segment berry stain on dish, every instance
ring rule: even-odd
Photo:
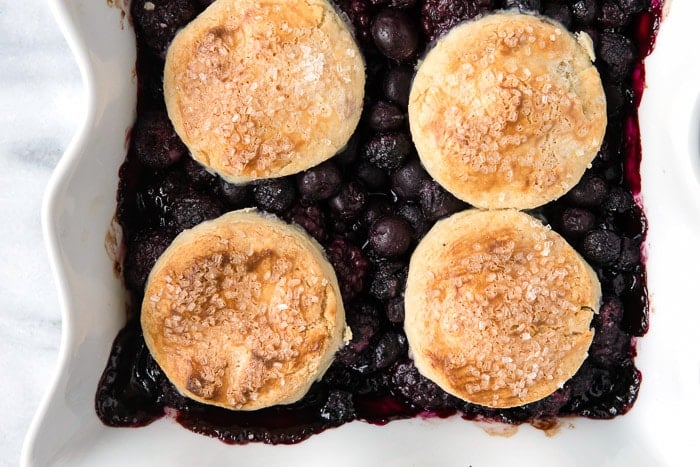
[[[179,233],[228,212],[253,206],[301,227],[323,247],[337,277],[352,338],[337,354],[329,369],[298,402],[250,411],[236,411],[205,404],[183,396],[166,376],[145,344],[138,308],[129,310],[127,323],[117,336],[96,393],[95,406],[99,418],[109,426],[144,426],[168,414],[187,429],[234,444],[256,442],[289,444],[356,419],[376,424],[414,417],[445,417],[457,414],[464,419],[512,424],[528,423],[549,431],[560,417],[577,416],[608,420],[632,409],[643,378],[634,363],[636,338],[646,334],[649,324],[644,259],[640,250],[647,229],[640,205],[639,165],[641,158],[637,109],[644,87],[644,58],[651,52],[660,20],[661,0],[336,0],[334,6],[349,23],[365,63],[364,107],[354,134],[338,155],[298,173],[239,185],[212,174],[194,161],[168,117],[163,88],[163,71],[169,46],[177,33],[214,2],[206,0],[134,0],[130,7],[137,40],[138,106],[129,151],[119,173],[117,218],[123,230],[126,250],[123,266],[124,280],[134,304],[141,303],[151,268]],[[404,328],[404,296],[411,255],[420,241],[437,221],[469,207],[432,179],[422,166],[409,131],[407,108],[416,66],[434,44],[456,26],[505,9],[537,14],[556,20],[571,32],[585,31],[592,40],[607,105],[607,128],[599,151],[579,182],[566,195],[528,212],[560,234],[591,266],[602,286],[602,303],[592,322],[594,333],[585,361],[570,379],[548,396],[513,408],[496,408],[470,403],[446,392],[417,369],[410,357]]]

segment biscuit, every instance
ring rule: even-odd
[[[508,208],[525,209],[540,206],[563,195],[578,182],[601,146],[607,122],[605,96],[599,75],[591,61],[593,54],[589,36],[582,32],[577,39],[561,25],[548,19],[526,14],[499,13],[457,26],[436,44],[419,67],[409,96],[409,119],[412,136],[422,162],[432,177],[457,197],[477,207],[487,209]]]
[[[365,79],[363,58],[348,28],[326,0],[293,1],[277,0],[217,0],[177,34],[168,49],[164,72],[164,93],[168,114],[176,131],[197,161],[229,182],[238,183],[293,174],[319,164],[332,156],[345,146],[358,123],[362,109]]]
[[[321,378],[331,363],[335,352],[347,337],[344,310],[335,274],[318,244],[299,228],[287,224],[273,216],[247,209],[231,212],[181,233],[159,258],[149,276],[141,309],[141,322],[147,347],[168,378],[182,394],[200,402],[237,410],[253,410],[280,404],[289,404],[302,398],[313,382]]]
[[[594,313],[598,311],[601,294],[600,284],[594,272],[563,238],[527,214],[513,210],[483,211],[472,209],[454,215],[437,223],[421,241],[411,258],[405,294],[405,330],[415,364],[419,371],[449,393],[471,403],[497,408],[515,407],[542,399],[562,386],[578,369],[586,358],[593,336],[590,324]]]

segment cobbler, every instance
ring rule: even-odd
[[[648,301],[642,244],[646,230],[645,216],[634,198],[640,191],[639,166],[641,154],[636,110],[644,87],[644,57],[651,51],[661,15],[661,0],[336,0],[336,6],[351,23],[367,65],[363,118],[345,149],[328,161],[297,175],[236,186],[212,175],[192,159],[168,119],[163,98],[162,75],[166,50],[175,33],[212,2],[205,0],[134,0],[130,6],[137,39],[138,106],[128,154],[120,170],[117,215],[125,238],[124,280],[133,304],[140,304],[150,268],[179,232],[232,210],[255,206],[300,226],[322,244],[338,278],[353,339],[339,351],[326,375],[297,403],[249,412],[237,412],[198,403],[181,395],[163,374],[144,344],[138,309],[128,310],[128,322],[117,336],[97,391],[95,405],[99,418],[109,426],[143,426],[169,413],[185,428],[233,443],[296,443],[326,429],[356,420],[379,424],[417,416],[460,416],[465,419],[548,426],[560,417],[573,416],[607,419],[629,412],[637,397],[642,377],[634,363],[636,339],[648,330]],[[449,395],[418,372],[408,355],[407,339],[403,329],[405,284],[410,256],[418,242],[437,220],[469,207],[434,181],[420,164],[408,130],[407,103],[415,66],[434,42],[457,24],[500,9],[518,9],[551,17],[573,31],[585,31],[592,38],[607,99],[608,125],[602,148],[580,182],[562,198],[529,212],[563,236],[593,267],[602,284],[603,302],[593,321],[595,335],[586,360],[576,374],[561,388],[542,400],[511,409],[493,409],[468,403]]]

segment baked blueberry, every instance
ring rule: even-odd
[[[419,203],[427,220],[434,221],[460,211],[466,209],[468,205],[455,197],[436,182],[432,180],[424,180],[419,191]]]
[[[323,163],[297,175],[297,185],[300,196],[305,200],[316,201],[326,199],[337,194],[340,188],[342,177],[340,171],[333,162],[327,161]]]
[[[593,230],[584,237],[582,246],[584,256],[589,260],[600,265],[607,265],[611,264],[619,257],[621,248],[621,240],[619,236],[613,232],[608,230]]]
[[[606,0],[601,3],[599,16],[598,20],[603,27],[608,28],[623,28],[629,21],[631,12],[622,8],[617,1]]]
[[[505,0],[504,8],[516,8],[522,12],[539,12],[541,8],[541,0]]]
[[[399,61],[407,60],[413,56],[418,46],[419,42],[418,31],[411,16],[401,10],[395,9],[384,9],[377,14],[372,22],[371,31],[374,42],[379,51],[389,58]]]
[[[385,97],[405,109],[408,105],[411,83],[416,72],[410,67],[406,66],[400,66],[390,69],[386,74],[382,83],[382,87]]]
[[[252,185],[232,184],[220,178],[218,180],[218,193],[221,199],[228,205],[234,207],[241,207],[249,203],[252,198]]]
[[[329,393],[327,400],[320,410],[320,417],[325,420],[328,420],[330,423],[339,425],[354,419],[356,415],[354,406],[352,393],[340,390],[334,390]]]
[[[595,217],[592,212],[583,208],[569,207],[562,210],[560,222],[562,231],[566,236],[573,238],[579,238],[594,228],[595,224]]]
[[[400,203],[396,212],[398,216],[406,220],[412,228],[413,238],[416,240],[420,240],[430,228],[430,224],[426,219],[420,206],[414,202],[409,201]]]
[[[200,8],[194,0],[135,0],[132,4],[131,11],[137,35],[141,41],[147,45],[154,53],[164,59],[169,45],[178,30],[196,16]]]
[[[405,316],[404,296],[400,296],[391,299],[387,302],[386,311],[387,319],[391,322],[395,324],[403,324]]]
[[[396,105],[383,101],[379,101],[372,106],[368,119],[369,126],[373,129],[379,131],[387,131],[398,130],[403,126],[405,119],[404,112]]]
[[[402,333],[392,331],[388,331],[380,337],[374,349],[372,364],[375,370],[379,370],[387,368],[396,362],[401,357],[405,358],[408,347],[406,336]]]
[[[422,184],[424,180],[430,180],[430,177],[417,158],[411,158],[394,172],[391,177],[392,191],[403,198],[410,199],[414,199],[418,198],[419,192]]]
[[[371,162],[364,160],[360,160],[355,167],[355,172],[357,176],[365,185],[369,190],[376,191],[382,191],[382,190],[388,182],[388,175],[385,170],[381,169]]]
[[[594,207],[600,205],[606,198],[608,191],[608,187],[606,181],[601,177],[593,175],[586,175],[566,195],[566,199],[574,204],[584,207]]]
[[[628,77],[632,70],[633,64],[637,57],[637,53],[633,44],[630,39],[620,34],[612,32],[602,32],[600,36],[597,51],[603,69],[610,77],[612,81],[617,83],[621,82]]]
[[[384,170],[392,170],[396,169],[400,166],[413,150],[413,147],[409,137],[404,133],[386,133],[382,134],[377,134],[364,145],[362,154],[364,158],[378,167]]]
[[[371,226],[368,233],[368,241],[371,248],[380,255],[390,258],[398,257],[405,253],[410,245],[413,233],[410,225],[407,221],[400,217],[395,215],[389,215],[376,220]]]
[[[396,297],[404,291],[406,278],[408,270],[407,265],[401,262],[391,261],[381,261],[376,266],[370,286],[370,294],[374,297],[380,300],[388,300]]]
[[[358,181],[352,181],[342,186],[338,194],[328,200],[328,204],[333,213],[341,220],[352,220],[357,218],[361,212],[367,200],[367,193],[363,185]]]
[[[257,206],[264,210],[274,213],[281,213],[288,209],[293,203],[296,198],[296,191],[294,185],[289,178],[278,178],[263,180],[255,183],[253,190],[254,199]]]
[[[165,169],[187,156],[188,150],[177,135],[165,111],[153,111],[145,114],[137,120],[132,131],[133,149],[138,160],[145,166],[151,169]]]
[[[392,392],[406,399],[409,403],[422,409],[431,410],[445,409],[453,406],[455,398],[445,392],[433,382],[421,375],[411,361],[404,361],[396,364],[392,369],[391,381],[392,387]]]
[[[571,12],[575,20],[582,25],[590,25],[596,19],[598,12],[598,6],[595,0],[578,0],[571,3]]]
[[[365,227],[369,228],[375,221],[388,215],[393,211],[394,205],[387,196],[378,195],[374,195],[369,198],[362,215],[362,221]]]

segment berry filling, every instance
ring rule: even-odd
[[[135,303],[141,303],[146,277],[158,257],[180,231],[232,210],[250,206],[274,213],[304,229],[322,244],[338,276],[353,340],[339,351],[331,368],[300,402],[251,412],[237,412],[201,404],[180,395],[154,361],[144,343],[137,310],[130,311],[127,324],[117,336],[97,391],[95,405],[99,418],[109,426],[143,426],[169,413],[185,428],[232,443],[296,443],[326,429],[357,419],[378,424],[409,417],[459,414],[464,418],[548,427],[555,418],[575,415],[605,420],[629,412],[637,396],[642,376],[634,364],[635,339],[648,330],[648,303],[643,256],[640,250],[646,231],[645,216],[633,198],[639,193],[640,146],[636,112],[644,81],[643,58],[651,51],[660,19],[661,0],[336,0],[336,5],[350,21],[368,66],[364,116],[348,146],[331,160],[297,175],[238,186],[211,175],[192,160],[167,119],[162,94],[163,55],[176,32],[212,2],[204,0],[166,0],[158,2],[133,1],[131,11],[137,36],[138,114],[128,154],[120,170],[117,216],[125,235],[124,279]],[[420,374],[411,361],[403,328],[405,283],[411,252],[436,220],[469,207],[431,179],[419,162],[408,131],[406,108],[415,64],[438,38],[459,23],[503,7],[547,15],[574,31],[584,30],[592,37],[608,102],[609,123],[604,145],[582,180],[565,197],[530,212],[554,228],[589,261],[601,280],[604,302],[594,320],[595,337],[585,364],[561,389],[541,400],[521,407],[497,410],[466,403],[448,394]]]

